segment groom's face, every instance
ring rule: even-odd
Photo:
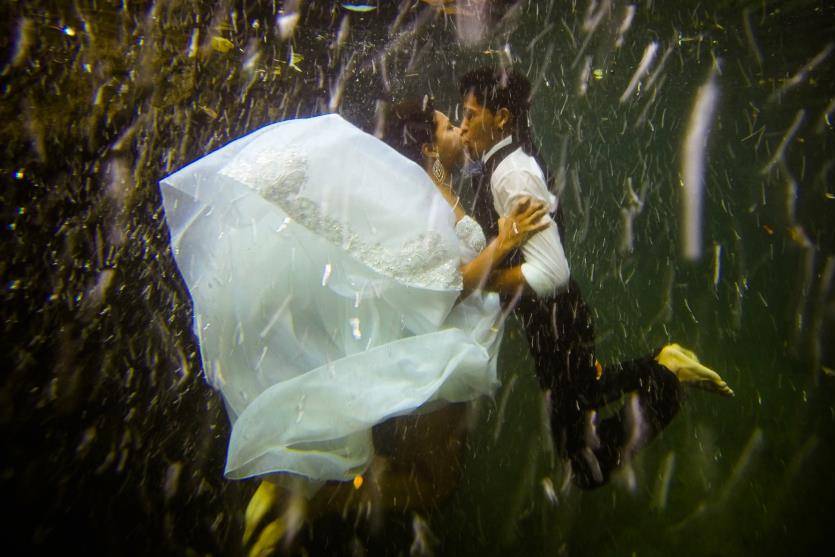
[[[463,119],[461,125],[462,140],[470,156],[475,159],[479,159],[494,145],[502,139],[500,120],[495,113],[479,103],[475,95],[471,92],[465,96],[463,104]]]

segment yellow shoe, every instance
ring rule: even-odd
[[[257,540],[253,545],[249,553],[249,557],[266,557],[274,554],[279,542],[281,541],[287,531],[287,524],[282,516],[265,526]]]
[[[269,511],[275,507],[278,498],[279,488],[269,481],[262,481],[258,488],[248,503],[245,513],[245,531],[243,537],[243,543],[246,545],[265,516]]]
[[[718,374],[700,363],[695,353],[682,347],[675,343],[671,343],[663,347],[655,359],[660,364],[676,375],[680,382],[728,396],[734,396],[734,392]]]

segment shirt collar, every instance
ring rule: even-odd
[[[493,155],[502,148],[508,145],[512,142],[512,136],[507,136],[497,143],[489,150],[484,154],[482,158],[482,162],[486,163],[492,155]]]

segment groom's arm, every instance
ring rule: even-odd
[[[487,289],[513,295],[521,288],[525,292],[547,297],[566,286],[570,278],[570,271],[556,223],[550,216],[546,216],[548,227],[531,237],[521,248],[524,263],[518,266],[501,269],[497,269],[487,282]],[[502,172],[500,176],[495,177],[491,185],[498,210],[506,212],[515,199],[524,196],[549,204],[549,199],[553,199],[540,173],[513,167],[508,171]]]
[[[473,290],[486,288],[490,291],[489,284],[490,276],[512,252],[521,247],[534,235],[549,225],[548,221],[543,222],[542,218],[546,215],[549,208],[546,204],[532,202],[531,198],[524,198],[519,200],[505,216],[499,219],[497,236],[472,260],[461,267],[463,287],[461,297],[466,298]]]

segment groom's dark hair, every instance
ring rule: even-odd
[[[528,121],[531,99],[531,84],[527,77],[520,72],[511,68],[493,67],[486,66],[473,70],[465,74],[459,81],[459,92],[462,98],[472,92],[479,104],[495,113],[502,108],[507,108],[511,115],[515,139],[527,150],[533,150],[533,143]]]
[[[527,77],[514,69],[508,68],[481,67],[465,74],[459,81],[459,91],[462,97],[472,92],[479,103],[494,112],[503,107],[508,109],[514,121],[527,117],[527,113],[530,107],[531,85]]]
[[[420,164],[424,158],[422,151],[422,144],[433,144],[435,131],[434,108],[431,98],[425,97],[421,99],[411,99],[388,106],[384,113],[385,120],[382,129],[382,140],[406,157]]]

